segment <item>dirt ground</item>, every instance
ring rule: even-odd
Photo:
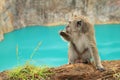
[[[102,63],[106,70],[106,71],[101,72],[95,69],[94,66],[93,66],[90,64],[82,64],[82,63],[70,65],[64,65],[60,67],[56,68],[55,68],[52,70],[56,73],[52,76],[54,77],[53,80],[120,80],[120,61],[103,61]]]
[[[58,67],[54,68],[50,68],[50,72],[51,71],[55,73],[53,74],[48,78],[50,79],[44,79],[47,80],[120,80],[120,60],[118,61],[103,61],[102,63],[106,70],[106,71],[101,72],[95,69],[93,65],[89,64],[77,63],[78,64],[65,65]],[[7,80],[7,71],[3,71],[5,72],[1,72],[0,75],[0,80]]]

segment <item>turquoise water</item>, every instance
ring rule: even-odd
[[[68,48],[67,49],[68,44],[61,39],[58,33],[60,29],[61,30],[64,29],[64,26],[51,27],[37,26],[33,26],[35,27],[30,27],[19,29],[21,30],[16,30],[12,32],[5,34],[4,41],[0,42],[0,71],[7,70],[5,69],[10,69],[16,66],[25,64],[26,62],[26,61],[30,60],[30,57],[34,50],[37,45],[41,42],[41,46],[39,48],[35,53],[32,58],[32,59],[31,63],[39,66],[39,65],[58,66],[65,64],[67,64],[68,60],[67,52]],[[102,60],[120,60],[120,24],[109,24],[111,25],[105,24],[107,25],[95,25],[96,37],[97,45],[99,50],[99,54],[100,54]],[[18,56],[16,56],[16,47],[18,44]]]

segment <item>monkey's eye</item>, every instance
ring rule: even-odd
[[[77,21],[77,25],[79,26],[80,25],[81,26],[82,21]]]

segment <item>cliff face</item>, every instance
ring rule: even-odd
[[[80,15],[84,15],[88,17],[91,21],[91,22],[98,23],[106,23],[111,22],[115,23],[116,22],[120,22],[120,0],[2,0],[0,4],[0,38],[3,39],[3,34],[5,33],[21,27],[24,27],[30,25],[42,25],[51,23],[66,22],[71,16],[75,14]]]

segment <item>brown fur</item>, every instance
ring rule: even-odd
[[[98,54],[98,50],[97,50],[95,38],[94,31],[94,26],[84,17],[76,17],[72,20],[74,21],[70,21],[65,30],[66,31],[61,31],[60,34],[63,38],[69,42],[69,47],[68,54],[69,64],[72,64],[78,62],[87,62],[85,61],[90,62],[92,57],[94,60],[95,65],[97,69],[102,70],[100,71],[104,70],[103,66],[102,66],[100,58]],[[89,49],[85,51],[85,52],[83,51],[87,48]]]

